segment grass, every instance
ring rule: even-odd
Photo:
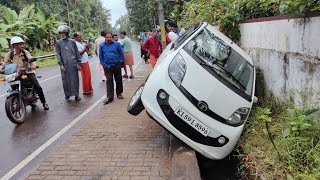
[[[320,112],[316,110],[305,110],[294,108],[292,104],[282,102],[273,97],[268,98],[261,98],[259,103],[252,111],[247,123],[241,139],[239,142],[238,149],[242,161],[239,172],[246,178],[251,179],[302,179],[315,180],[320,179]],[[266,126],[266,121],[263,120],[267,117],[270,118],[268,124],[268,132]],[[271,114],[265,114],[266,110],[270,110]],[[275,147],[274,147],[269,137],[274,141]]]
[[[52,66],[57,65],[57,61],[56,58],[51,58],[49,59],[44,60],[40,61],[37,61],[37,65],[39,68],[43,68]]]
[[[55,57],[53,58],[51,58],[43,60],[38,60],[37,62],[37,66],[39,66],[39,68],[43,68],[53,66],[57,64],[57,61]],[[55,52],[53,51],[45,51],[37,50],[33,52],[34,55],[32,56],[37,57],[46,55],[55,54]]]

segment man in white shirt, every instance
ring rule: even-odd
[[[77,47],[81,56],[81,69],[83,93],[85,95],[92,94],[93,92],[91,75],[90,66],[88,60],[89,62],[89,58],[87,52],[90,48],[91,44],[90,43],[83,45],[81,41],[82,39],[82,35],[80,32],[76,32],[74,35],[74,39],[76,42]]]
[[[99,46],[102,42],[106,42],[105,41],[106,32],[105,31],[101,31],[100,35],[95,41],[95,52],[98,57],[99,55]],[[100,74],[100,76],[103,82],[104,81],[106,80],[106,76],[105,75],[103,66],[99,63],[97,63],[97,68]]]

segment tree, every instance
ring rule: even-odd
[[[150,30],[159,25],[158,19],[157,6],[157,1],[153,0],[126,0],[125,2],[128,13],[129,19],[129,24],[134,33],[137,34],[146,30]],[[164,6],[164,14],[166,18],[170,17],[171,13],[173,12],[175,3],[169,1],[165,1]],[[154,24],[154,19],[156,20],[156,24]]]
[[[123,31],[127,32],[128,34],[132,32],[132,28],[130,27],[130,23],[128,14],[126,14],[122,16],[116,21],[115,25],[115,29],[116,27],[118,32],[116,33],[119,33]]]

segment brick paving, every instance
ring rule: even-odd
[[[107,180],[111,179],[124,180],[161,180],[168,179],[170,171],[169,146],[169,133],[152,120],[143,112],[138,116],[134,117],[127,113],[127,104],[135,90],[142,84],[151,70],[150,65],[143,65],[139,67],[138,71],[135,75],[137,78],[126,83],[124,87],[124,94],[125,99],[121,100],[117,99],[112,103],[104,106],[101,112],[97,113],[66,141],[51,152],[49,154],[35,171],[31,172],[27,179],[31,180],[40,179],[96,179]]]

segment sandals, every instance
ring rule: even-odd
[[[133,79],[134,79],[134,76],[131,76],[128,78]]]
[[[126,75],[121,76],[124,78],[128,78],[128,76]]]

